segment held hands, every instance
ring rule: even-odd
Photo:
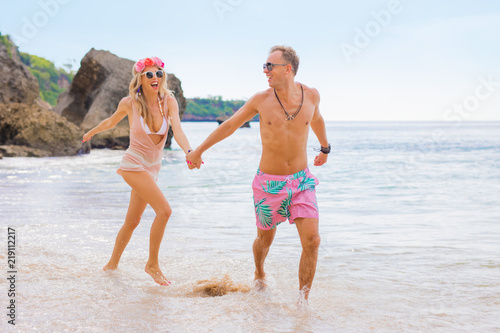
[[[192,163],[188,161],[187,160],[187,165],[190,170],[191,170],[197,167]]]
[[[188,168],[191,170],[195,168],[199,169],[201,166],[201,164],[204,164],[201,157],[196,151],[191,150],[190,149],[186,155],[186,161],[188,165]]]
[[[320,166],[324,165],[327,161],[328,157],[328,154],[325,154],[321,152],[315,157],[314,162],[314,166]]]

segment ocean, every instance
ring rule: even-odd
[[[116,234],[124,221],[131,189],[116,173],[123,151],[93,149],[89,155],[48,158],[5,158],[0,161],[0,257],[3,274],[0,284],[1,332],[439,332],[500,332],[500,122],[327,122],[327,132],[333,148],[327,164],[321,167],[311,166],[319,143],[310,132],[308,155],[311,171],[320,181],[317,190],[320,218],[321,243],[316,274],[307,306],[298,306],[298,270],[301,248],[296,228],[286,222],[280,225],[265,265],[269,286],[264,292],[252,288],[254,268],[252,246],[256,233],[251,184],[257,168],[261,151],[258,122],[242,129],[204,154],[205,163],[200,170],[187,170],[183,153],[177,145],[165,151],[158,183],[173,209],[160,250],[160,265],[165,276],[174,283],[166,288],[158,285],[143,271],[148,255],[149,232],[155,214],[149,206],[123,255],[117,272],[104,272],[102,268],[110,258]],[[236,291],[212,298],[198,290],[199,280],[217,281],[221,279],[234,282]],[[218,124],[184,122],[183,127],[193,147],[201,143]]]

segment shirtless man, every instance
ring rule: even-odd
[[[327,138],[324,120],[319,110],[320,97],[318,91],[294,81],[299,65],[299,59],[292,47],[280,46],[273,46],[264,68],[270,88],[254,95],[229,119],[220,125],[197,149],[186,156],[187,160],[199,168],[202,162],[201,154],[215,144],[230,136],[242,125],[258,114],[260,118],[260,130],[262,145],[262,154],[257,174],[253,182],[254,200],[257,224],[257,236],[253,245],[255,265],[255,279],[258,286],[265,286],[264,262],[274,238],[278,224],[288,219],[290,224],[295,223],[300,237],[302,252],[299,269],[299,278],[300,290],[307,301],[315,273],[320,239],[318,228],[318,211],[315,190],[318,181],[309,171],[307,164],[307,144],[309,128],[312,128],[322,147],[314,162],[315,167],[326,163],[330,147]]]

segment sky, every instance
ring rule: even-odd
[[[292,46],[300,57],[300,66],[295,80],[318,89],[321,96],[320,111],[327,121],[435,121],[500,120],[500,1],[496,0],[382,0],[321,0],[156,0],[130,1],[32,0],[12,1],[0,0],[0,34],[10,34],[20,51],[40,56],[52,61],[59,67],[71,63],[76,71],[81,60],[90,49],[107,50],[121,57],[133,60],[154,56],[163,58],[168,72],[174,73],[180,80],[186,97],[221,96],[225,99],[247,99],[257,92],[269,88],[261,67],[267,58],[271,46],[281,44]]]

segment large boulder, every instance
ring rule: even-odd
[[[68,91],[60,95],[55,112],[65,117],[70,121],[82,127],[85,132],[94,127],[115,112],[119,102],[122,98],[128,95],[128,89],[132,76],[132,69],[134,61],[119,57],[107,51],[92,49],[83,58],[79,69]],[[92,147],[103,148],[127,148],[129,143],[129,128],[127,119],[123,119],[114,129],[103,132],[95,136],[92,140]],[[173,74],[168,74],[168,87],[175,92],[182,118],[186,105],[186,101],[183,94],[180,82]],[[171,133],[169,133],[166,146],[170,145]]]
[[[0,103],[20,103],[33,104],[39,97],[39,88],[37,79],[32,74],[26,66],[21,62],[17,48],[10,40],[8,36],[0,36],[2,39],[0,43]]]
[[[79,127],[60,116],[36,104],[29,105],[21,103],[11,103],[9,104],[0,104],[0,152],[5,156],[30,156],[34,157],[57,156],[69,156],[76,155],[82,148],[81,137],[83,133]]]

